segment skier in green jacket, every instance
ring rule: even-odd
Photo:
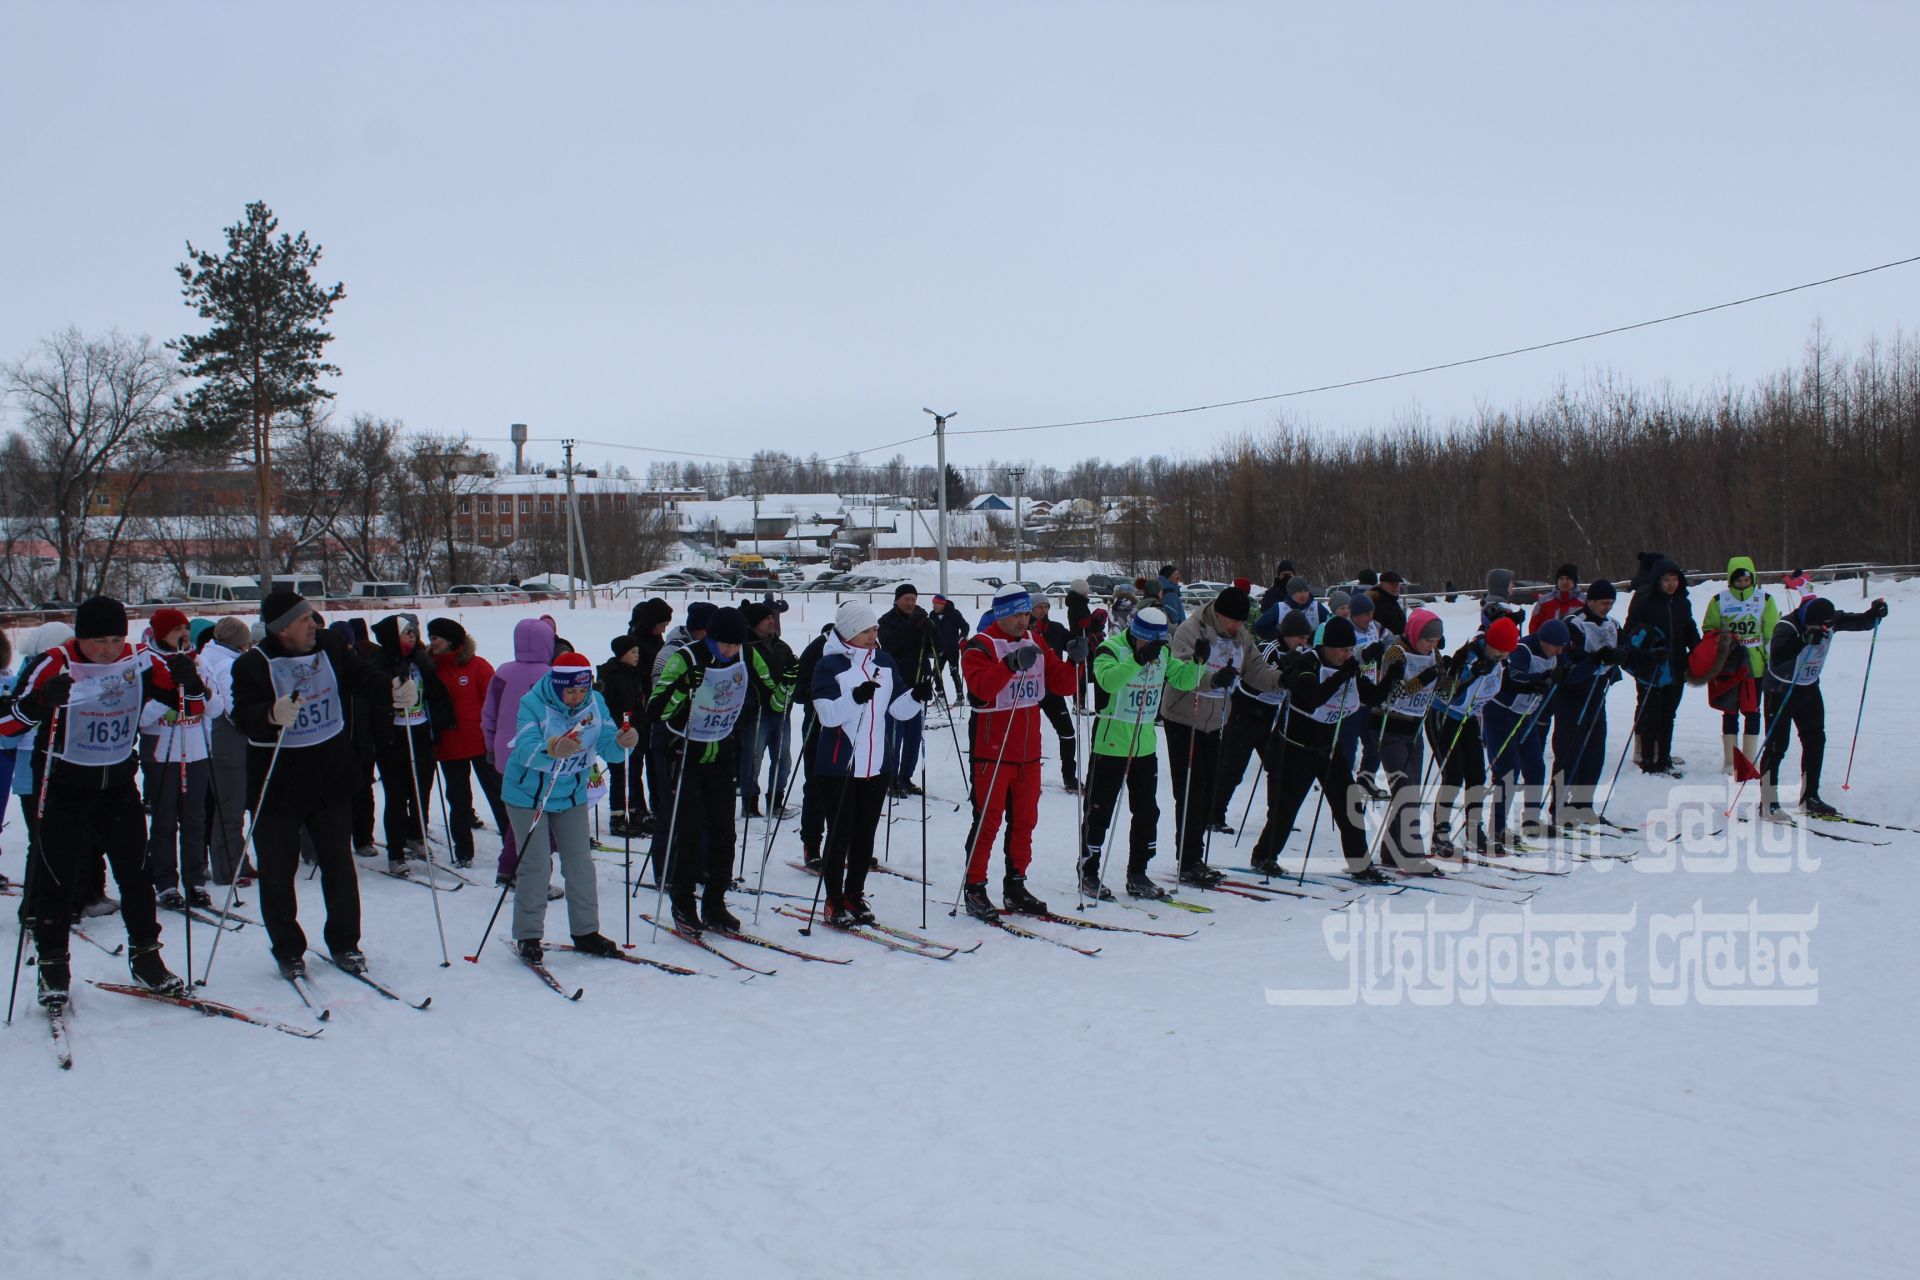
[[[1722,629],[1730,634],[1734,643],[1744,651],[1754,682],[1760,682],[1766,674],[1768,646],[1779,617],[1775,601],[1759,583],[1753,561],[1747,556],[1732,556],[1727,565],[1727,585],[1709,601],[1701,629],[1704,635]],[[1730,775],[1733,771],[1737,744],[1750,761],[1758,758],[1761,714],[1757,705],[1751,711],[1722,710],[1723,766]],[[1737,741],[1736,735],[1744,731],[1744,744]]]
[[[1156,719],[1165,687],[1190,692],[1197,688],[1204,670],[1199,663],[1175,658],[1169,649],[1170,627],[1166,612],[1150,605],[1137,611],[1126,629],[1111,636],[1095,651],[1091,666],[1096,715],[1088,780],[1084,846],[1079,861],[1081,891],[1094,900],[1112,900],[1113,894],[1101,883],[1102,853],[1123,786],[1127,791],[1132,822],[1126,887],[1130,897],[1165,898],[1168,893],[1148,877],[1148,865],[1155,852],[1159,817]]]

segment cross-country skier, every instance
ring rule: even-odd
[[[1451,852],[1455,845],[1451,834],[1453,805],[1459,800],[1465,800],[1467,837],[1477,851],[1486,852],[1490,846],[1475,811],[1485,800],[1486,758],[1479,719],[1487,703],[1501,688],[1503,664],[1519,642],[1519,627],[1512,617],[1501,617],[1454,653],[1437,687],[1427,724],[1429,743],[1439,761],[1440,784],[1435,794],[1428,845],[1435,852]]]
[[[1772,633],[1765,689],[1765,706],[1768,729],[1760,764],[1763,813],[1769,820],[1786,820],[1777,798],[1778,770],[1787,750],[1787,732],[1782,720],[1789,721],[1800,739],[1802,763],[1801,809],[1814,817],[1836,817],[1838,812],[1819,795],[1825,743],[1823,698],[1819,680],[1830,650],[1833,632],[1872,630],[1889,612],[1884,598],[1876,598],[1867,609],[1854,613],[1838,611],[1830,600],[1815,596],[1780,620]]]
[[[212,702],[194,650],[187,618],[177,609],[161,608],[150,618],[151,642],[146,652],[152,662],[154,686],[175,690],[171,706],[164,697],[148,700],[141,712],[141,761],[145,795],[150,814],[146,865],[161,906],[171,909],[213,906],[206,884],[209,876],[206,829],[209,768],[206,720],[225,711],[223,703]]]
[[[1779,617],[1776,602],[1760,584],[1751,558],[1737,555],[1728,561],[1726,586],[1710,599],[1701,626],[1702,636],[1723,631],[1739,651],[1737,657],[1751,675],[1751,681],[1730,680],[1717,697],[1712,687],[1708,696],[1721,713],[1724,770],[1731,775],[1735,770],[1735,751],[1738,746],[1751,763],[1759,752],[1760,711],[1756,701],[1749,696],[1744,706],[1739,694],[1750,689],[1766,675],[1768,646]],[[1744,742],[1736,737],[1744,731]]]
[[[1512,778],[1517,773],[1522,781],[1523,806],[1522,836],[1536,839],[1544,837],[1545,767],[1546,713],[1559,695],[1566,669],[1559,659],[1571,639],[1566,622],[1552,618],[1536,632],[1521,639],[1507,658],[1501,687],[1484,708],[1482,718],[1492,791],[1489,835],[1496,853],[1507,851]]]

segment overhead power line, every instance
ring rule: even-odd
[[[1022,426],[948,431],[950,436],[1031,432],[1144,420],[1256,404],[1390,381],[1550,349],[1663,324],[1744,305],[1920,262],[1917,255],[1820,279],[1650,319],[1477,356],[1424,365],[1403,370],[1269,394],[1178,408],[1079,420]]]

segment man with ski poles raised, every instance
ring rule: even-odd
[[[976,633],[963,647],[961,668],[974,712],[970,730],[974,813],[964,885],[966,911],[988,919],[999,914],[985,887],[993,843],[1004,814],[1010,824],[1002,891],[1009,911],[1043,914],[1048,908],[1025,888],[1042,782],[1040,703],[1049,692],[1071,697],[1076,688],[1076,667],[1028,635],[1032,614],[1031,597],[1016,583],[998,589],[991,610],[992,624]]]
[[[1854,613],[1838,611],[1829,599],[1814,596],[1777,622],[1770,641],[1764,693],[1767,732],[1760,762],[1763,816],[1776,821],[1788,820],[1777,798],[1778,770],[1787,750],[1787,732],[1781,721],[1787,719],[1798,734],[1802,753],[1801,809],[1811,817],[1837,819],[1839,812],[1819,795],[1825,743],[1824,702],[1819,680],[1830,650],[1834,631],[1872,631],[1889,612],[1884,598],[1876,598],[1867,609]]]
[[[1134,898],[1164,899],[1168,892],[1149,877],[1148,867],[1156,851],[1159,818],[1156,719],[1166,686],[1191,692],[1201,680],[1202,668],[1198,663],[1174,658],[1167,650],[1171,633],[1165,611],[1149,606],[1136,613],[1126,628],[1103,641],[1092,660],[1095,720],[1087,785],[1085,840],[1078,866],[1081,893],[1098,902],[1113,898],[1102,881],[1104,843],[1109,836],[1121,791],[1126,790],[1131,817],[1125,891]]]
[[[83,869],[103,849],[118,885],[132,977],[153,991],[178,994],[185,986],[163,963],[155,894],[146,868],[147,828],[135,780],[138,770],[139,720],[147,702],[175,707],[181,689],[205,695],[190,654],[173,653],[161,667],[127,643],[128,619],[122,602],[102,595],[83,602],[76,611],[72,639],[42,654],[20,672],[11,711],[0,717],[0,733],[13,738],[47,725],[36,737],[31,760],[37,821],[36,863],[27,868],[23,916],[33,920],[41,1004],[57,1010],[69,1001],[69,931]],[[158,682],[162,671],[170,677],[164,689]]]
[[[1512,775],[1521,775],[1523,796],[1522,837],[1539,838],[1547,832],[1541,814],[1545,798],[1545,721],[1567,672],[1559,657],[1570,641],[1568,626],[1562,619],[1550,619],[1535,632],[1520,639],[1507,658],[1501,685],[1482,713],[1492,792],[1490,804],[1490,837],[1496,853],[1508,852],[1508,826]]]
[[[1590,584],[1577,610],[1561,616],[1569,631],[1569,645],[1562,659],[1567,668],[1552,723],[1553,773],[1554,777],[1553,816],[1557,826],[1598,822],[1593,802],[1606,752],[1606,698],[1610,686],[1622,678],[1621,665],[1627,655],[1619,644],[1619,623],[1610,616],[1618,595],[1613,582],[1601,577]]]
[[[262,917],[281,974],[293,980],[305,975],[306,936],[298,921],[295,884],[303,830],[310,839],[319,870],[326,911],[324,937],[333,960],[349,972],[365,972],[366,960],[360,949],[360,904],[352,844],[352,795],[364,781],[351,745],[350,702],[357,696],[395,715],[413,708],[419,690],[413,682],[395,682],[352,651],[338,634],[323,629],[312,605],[293,590],[272,591],[262,603],[263,639],[233,661],[231,719],[249,740],[248,784],[255,801],[253,835]]]

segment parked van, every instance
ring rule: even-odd
[[[323,578],[317,575],[307,574],[276,574],[271,576],[269,590],[290,589],[309,600],[320,600],[326,597],[327,589]]]
[[[262,597],[256,578],[249,576],[201,576],[189,579],[187,597],[192,602],[260,601]]]
[[[380,598],[409,597],[420,594],[412,584],[401,582],[371,581],[357,581],[351,584],[348,595],[354,598]]]

